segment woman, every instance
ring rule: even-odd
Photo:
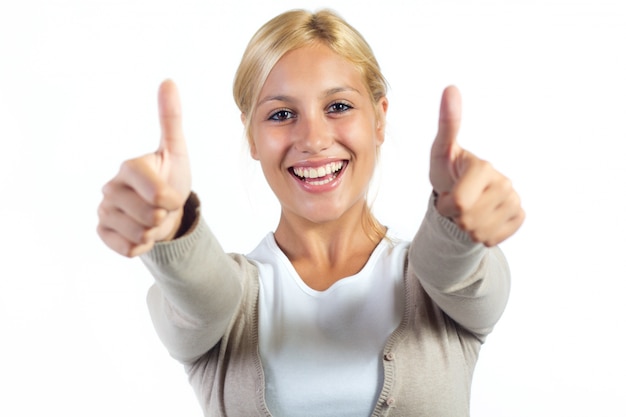
[[[471,378],[481,344],[502,313],[508,297],[509,275],[506,261],[496,245],[517,231],[525,216],[509,180],[455,142],[460,120],[460,93],[452,86],[443,92],[438,134],[432,145],[430,175],[433,191],[425,218],[412,243],[397,240],[372,215],[365,198],[384,136],[387,107],[386,85],[373,54],[361,35],[333,12],[290,11],[270,20],[252,38],[235,77],[234,93],[248,137],[251,156],[260,162],[265,176],[282,207],[278,226],[248,256],[225,254],[199,213],[200,201],[191,191],[191,175],[181,123],[180,103],[173,82],[165,81],[158,92],[162,137],[158,152],[125,162],[117,175],[104,187],[98,231],[105,244],[125,256],[141,255],[156,280],[147,297],[155,328],[172,356],[184,365],[206,415],[264,416],[468,416]]]

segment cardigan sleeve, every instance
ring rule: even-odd
[[[431,197],[424,220],[412,242],[409,251],[409,266],[418,278],[422,286],[434,302],[454,321],[477,336],[483,342],[501,316],[507,303],[510,289],[510,273],[507,262],[501,249],[497,247],[488,248],[481,244],[473,242],[468,235],[453,222],[439,214],[434,206],[434,197]]]
[[[191,363],[203,355],[218,343],[225,333],[242,297],[242,270],[250,267],[245,259],[239,255],[229,255],[225,253],[205,222],[200,216],[199,201],[193,193],[186,205],[192,205],[192,214],[198,217],[191,220],[190,230],[181,237],[172,241],[157,243],[151,251],[140,257],[154,277],[155,282],[148,292],[147,301],[149,310],[156,332],[172,357],[184,363]]]

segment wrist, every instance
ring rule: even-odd
[[[159,241],[164,242],[171,241],[182,237],[192,231],[197,223],[199,218],[199,200],[195,193],[190,193],[190,194],[182,208],[178,210],[177,220],[171,230],[172,230],[167,236]]]
[[[438,214],[451,222],[456,224],[454,218],[447,216],[443,214],[442,213],[438,206],[438,202],[440,194],[434,189],[432,191],[432,196],[433,206]]]

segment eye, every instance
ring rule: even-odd
[[[328,108],[328,113],[343,113],[353,108],[352,106],[346,103],[342,102],[336,102],[331,104]]]
[[[272,113],[269,118],[269,120],[278,121],[285,121],[293,118],[296,116],[290,111],[285,109],[281,109]]]

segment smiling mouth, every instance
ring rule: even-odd
[[[347,165],[349,161],[343,160],[333,162],[317,167],[290,167],[289,170],[293,176],[301,181],[311,185],[324,185],[329,183],[338,177],[342,171]]]

